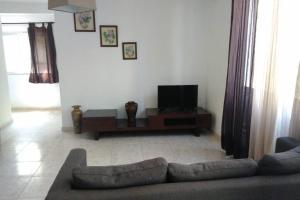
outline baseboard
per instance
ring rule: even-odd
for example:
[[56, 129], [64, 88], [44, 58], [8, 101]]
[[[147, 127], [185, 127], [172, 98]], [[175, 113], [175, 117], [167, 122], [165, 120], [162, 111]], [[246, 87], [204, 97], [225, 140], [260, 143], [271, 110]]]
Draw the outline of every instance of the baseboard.
[[[220, 146], [221, 144], [221, 134], [217, 133], [219, 132], [212, 131], [213, 135], [213, 139], [219, 142], [220, 142]], [[232, 156], [226, 156], [225, 159], [232, 159]], [[221, 148], [221, 150], [225, 155], [226, 153], [226, 151]]]
[[63, 127], [61, 128], [62, 132], [74, 132], [74, 128], [72, 127]]
[[221, 134], [217, 133], [218, 132], [213, 132], [214, 137], [219, 140], [221, 140]]
[[2, 130], [6, 128], [7, 127], [12, 124], [13, 120], [12, 119], [10, 120], [6, 123], [4, 123], [4, 124], [0, 126], [0, 130]]

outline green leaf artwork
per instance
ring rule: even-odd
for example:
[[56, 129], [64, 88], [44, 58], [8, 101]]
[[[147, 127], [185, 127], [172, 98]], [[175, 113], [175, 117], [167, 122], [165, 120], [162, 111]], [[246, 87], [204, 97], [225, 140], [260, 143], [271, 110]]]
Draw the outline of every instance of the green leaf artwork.
[[135, 42], [125, 42], [122, 44], [123, 48], [123, 59], [126, 60], [136, 60], [137, 58], [137, 43]]
[[135, 56], [135, 50], [134, 46], [129, 46], [125, 47], [125, 55], [127, 58], [131, 58]]
[[79, 22], [82, 28], [86, 28], [84, 29], [88, 28], [90, 23], [91, 23], [92, 17], [90, 12], [83, 12], [85, 13], [80, 13], [79, 16]]
[[105, 43], [111, 44], [115, 44], [116, 38], [115, 31], [113, 30], [109, 30], [109, 29], [103, 32], [103, 36], [105, 41]]
[[95, 12], [93, 11], [90, 11], [86, 12], [74, 13], [74, 20], [75, 32], [94, 32], [96, 31], [95, 26]]
[[101, 25], [100, 28], [100, 43], [102, 47], [117, 47], [118, 45], [118, 27], [114, 25]]

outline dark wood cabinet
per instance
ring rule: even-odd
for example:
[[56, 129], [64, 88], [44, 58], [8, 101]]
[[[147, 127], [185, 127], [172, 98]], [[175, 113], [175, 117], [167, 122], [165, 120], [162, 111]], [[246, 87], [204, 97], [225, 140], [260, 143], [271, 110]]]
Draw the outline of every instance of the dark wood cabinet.
[[96, 136], [98, 140], [100, 133], [127, 132], [157, 131], [172, 130], [192, 130], [196, 136], [200, 136], [201, 129], [211, 129], [211, 114], [199, 107], [196, 111], [190, 112], [161, 112], [156, 108], [147, 108], [146, 111], [146, 118], [136, 119], [136, 126], [128, 126], [127, 119], [117, 119], [117, 110], [88, 110], [83, 114], [82, 123], [82, 130], [86, 132], [95, 132]]

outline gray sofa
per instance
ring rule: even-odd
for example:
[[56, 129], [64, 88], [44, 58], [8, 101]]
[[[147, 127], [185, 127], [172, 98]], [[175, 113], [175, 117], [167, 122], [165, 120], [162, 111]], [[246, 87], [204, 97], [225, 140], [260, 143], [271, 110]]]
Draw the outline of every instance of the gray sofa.
[[[84, 190], [72, 189], [72, 170], [77, 167], [83, 167], [87, 165], [86, 158], [86, 152], [82, 149], [76, 149], [71, 151], [55, 180], [45, 200], [131, 200], [135, 199], [140, 200], [219, 200], [269, 200], [300, 200], [300, 173], [284, 175], [257, 175], [248, 177], [203, 181], [169, 183], [114, 189], [104, 189]], [[288, 138], [281, 138], [277, 140], [276, 152], [286, 151], [291, 149], [300, 144], [298, 141], [297, 145], [295, 140]]]

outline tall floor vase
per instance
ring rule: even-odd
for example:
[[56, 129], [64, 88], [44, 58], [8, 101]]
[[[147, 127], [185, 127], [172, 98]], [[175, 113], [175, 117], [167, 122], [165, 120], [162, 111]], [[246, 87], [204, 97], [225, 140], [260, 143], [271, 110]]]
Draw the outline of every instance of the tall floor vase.
[[72, 106], [73, 108], [71, 115], [72, 115], [73, 124], [74, 132], [78, 134], [81, 133], [81, 127], [82, 111], [80, 109], [81, 106], [79, 105], [76, 105]]

